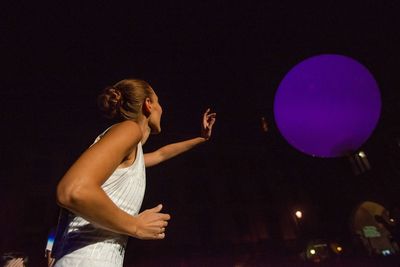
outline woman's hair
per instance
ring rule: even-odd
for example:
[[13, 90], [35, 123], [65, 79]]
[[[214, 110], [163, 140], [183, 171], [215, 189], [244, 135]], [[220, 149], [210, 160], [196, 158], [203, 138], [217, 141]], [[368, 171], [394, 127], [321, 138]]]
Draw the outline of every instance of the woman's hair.
[[107, 118], [119, 120], [121, 121], [129, 119], [137, 121], [142, 112], [143, 104], [146, 98], [150, 98], [154, 91], [148, 83], [142, 80], [136, 79], [124, 79], [112, 86], [106, 87], [98, 97], [98, 103], [99, 107]]

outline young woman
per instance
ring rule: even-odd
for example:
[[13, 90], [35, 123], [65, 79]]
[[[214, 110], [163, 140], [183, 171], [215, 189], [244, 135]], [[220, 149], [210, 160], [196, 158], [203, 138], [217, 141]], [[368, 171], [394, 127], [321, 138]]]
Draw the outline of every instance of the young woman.
[[119, 82], [113, 86], [106, 88], [99, 98], [99, 105], [108, 117], [118, 119], [119, 122], [113, 125], [97, 138], [92, 146], [86, 150], [70, 168], [58, 184], [57, 191], [57, 200], [60, 206], [64, 208], [60, 217], [54, 253], [56, 267], [71, 266], [122, 266], [126, 244], [129, 236], [141, 239], [163, 239], [170, 215], [161, 213], [162, 204], [139, 213], [145, 190], [145, 167], [153, 166], [182, 153], [209, 139], [216, 119], [216, 114], [207, 110], [203, 116], [201, 136], [196, 138], [168, 145], [148, 154], [143, 154], [142, 148], [151, 133], [156, 134], [161, 132], [160, 122], [162, 110], [156, 94], [149, 84], [144, 81], [136, 79], [127, 79]]

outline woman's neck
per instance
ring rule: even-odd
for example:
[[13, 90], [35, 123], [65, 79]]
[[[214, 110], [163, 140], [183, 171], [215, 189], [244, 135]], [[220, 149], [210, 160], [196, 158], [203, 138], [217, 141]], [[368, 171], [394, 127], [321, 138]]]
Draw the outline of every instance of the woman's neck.
[[138, 123], [142, 131], [143, 136], [141, 141], [142, 145], [144, 145], [149, 137], [151, 130], [148, 124], [148, 120], [147, 118], [143, 116], [142, 118], [138, 120]]

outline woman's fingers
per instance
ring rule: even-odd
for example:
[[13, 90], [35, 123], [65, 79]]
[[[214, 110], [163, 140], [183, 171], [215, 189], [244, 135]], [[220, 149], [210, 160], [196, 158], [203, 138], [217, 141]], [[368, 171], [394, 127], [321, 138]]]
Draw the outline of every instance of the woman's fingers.
[[163, 207], [162, 204], [158, 204], [156, 207], [149, 209], [146, 211], [153, 212], [157, 213], [161, 211]]
[[165, 230], [171, 217], [170, 214], [160, 213], [162, 206], [161, 204], [153, 208], [146, 210], [138, 215], [139, 221], [140, 221], [139, 230], [137, 236], [142, 239], [160, 239], [165, 238]]
[[159, 217], [160, 220], [167, 221], [171, 219], [171, 216], [168, 214], [162, 213], [158, 213]]
[[203, 119], [203, 124], [205, 127], [206, 128], [208, 124], [214, 120], [215, 120], [216, 117], [216, 113], [213, 113], [209, 114], [205, 113]]
[[164, 239], [165, 237], [165, 233], [160, 233], [162, 234], [157, 234], [156, 238], [159, 239]]
[[168, 214], [164, 213], [160, 213], [161, 210], [163, 206], [161, 205], [163, 204], [160, 204], [155, 207], [144, 211], [144, 213], [153, 213], [154, 215], [154, 220], [156, 221], [160, 220], [164, 220], [165, 221], [170, 220], [171, 216]]
[[208, 114], [207, 122], [207, 126], [208, 128], [212, 128], [212, 127], [216, 120], [216, 113], [214, 113], [209, 115]]
[[166, 228], [164, 227], [152, 227], [147, 229], [147, 234], [144, 236], [142, 236], [142, 239], [161, 239], [165, 238], [165, 234]]
[[207, 116], [207, 120], [211, 120], [216, 118], [216, 113], [211, 113], [213, 114], [208, 114]]
[[149, 233], [150, 231], [148, 238], [144, 238], [147, 239], [161, 239], [165, 238], [165, 232], [166, 228], [164, 227], [156, 227], [149, 229]]

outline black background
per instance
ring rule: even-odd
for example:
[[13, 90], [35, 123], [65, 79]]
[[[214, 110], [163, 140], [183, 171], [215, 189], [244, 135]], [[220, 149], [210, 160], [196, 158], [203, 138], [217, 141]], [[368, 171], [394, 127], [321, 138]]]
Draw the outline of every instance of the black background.
[[[350, 242], [349, 222], [353, 209], [363, 200], [374, 200], [388, 207], [399, 206], [398, 194], [400, 182], [399, 74], [400, 46], [398, 19], [399, 8], [396, 1], [330, 1], [308, 2], [299, 1], [195, 2], [135, 2], [125, 4], [100, 1], [93, 3], [54, 1], [50, 3], [10, 1], [0, 9], [1, 89], [1, 163], [0, 174], [1, 196], [0, 250], [26, 250], [35, 263], [42, 256], [49, 229], [56, 225], [58, 210], [55, 201], [55, 188], [59, 179], [76, 158], [109, 124], [97, 110], [95, 98], [102, 88], [126, 77], [137, 77], [147, 80], [157, 92], [164, 110], [161, 135], [151, 137], [143, 150], [150, 151], [165, 144], [198, 136], [202, 112], [208, 107], [219, 113], [212, 140], [192, 151], [159, 166], [147, 170], [147, 188], [143, 209], [162, 203], [173, 218], [167, 232], [167, 239], [159, 242], [145, 242], [132, 240], [128, 248], [127, 262], [135, 262], [135, 254], [156, 251], [183, 254], [200, 247], [205, 251], [213, 251], [227, 244], [241, 244], [281, 238], [275, 222], [295, 207], [301, 207], [309, 218], [308, 236]], [[286, 73], [296, 64], [308, 57], [325, 53], [332, 53], [350, 56], [365, 65], [374, 75], [380, 87], [382, 96], [382, 114], [376, 129], [363, 148], [373, 168], [365, 174], [354, 176], [347, 158], [323, 159], [313, 158], [296, 151], [285, 142], [274, 125], [273, 100], [276, 89]], [[263, 115], [269, 123], [269, 132], [261, 132], [260, 119]], [[268, 235], [262, 235], [260, 229], [267, 229]]]

